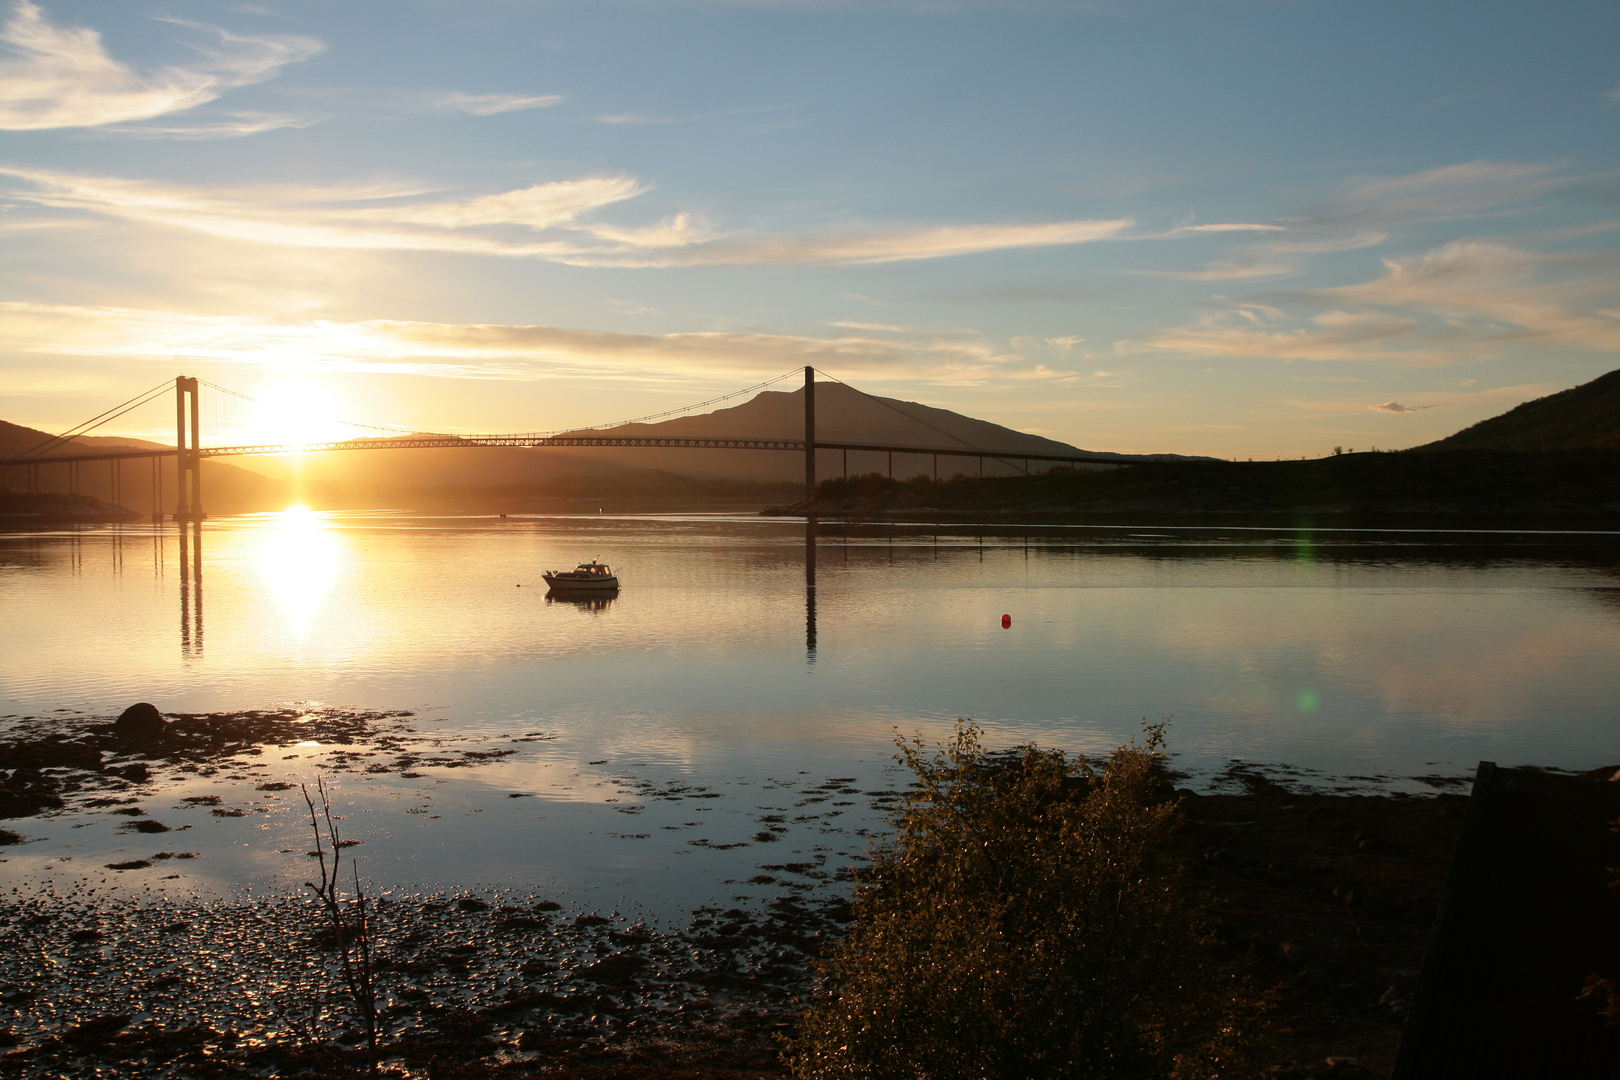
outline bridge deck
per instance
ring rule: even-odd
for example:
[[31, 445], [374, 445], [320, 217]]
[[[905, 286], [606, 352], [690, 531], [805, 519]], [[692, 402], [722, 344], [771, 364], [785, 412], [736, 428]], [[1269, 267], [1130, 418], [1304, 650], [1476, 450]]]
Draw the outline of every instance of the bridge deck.
[[[599, 436], [538, 436], [521, 434], [486, 436], [426, 436], [386, 439], [367, 439], [307, 444], [271, 444], [200, 448], [196, 454], [202, 458], [282, 455], [307, 452], [484, 447], [623, 447], [758, 450], [805, 452], [805, 441], [761, 438], [662, 438]], [[1046, 461], [1076, 464], [1130, 464], [1117, 458], [1078, 454], [1056, 454], [966, 447], [919, 447], [815, 440], [815, 449], [881, 452], [919, 456], [983, 457], [1001, 460]], [[180, 452], [173, 448], [166, 448], [0, 460], [0, 467], [171, 457]]]

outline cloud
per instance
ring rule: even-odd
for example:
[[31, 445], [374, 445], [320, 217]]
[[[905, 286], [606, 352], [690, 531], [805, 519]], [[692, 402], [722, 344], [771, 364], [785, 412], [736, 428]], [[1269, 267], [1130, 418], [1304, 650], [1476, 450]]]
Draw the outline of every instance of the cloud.
[[1370, 410], [1396, 414], [1411, 413], [1437, 407], [1433, 405], [1411, 406], [1394, 401], [1367, 406]]
[[1415, 259], [1384, 261], [1385, 274], [1367, 283], [1317, 291], [1308, 295], [1337, 303], [1349, 301], [1428, 314], [1443, 320], [1448, 336], [1478, 342], [1535, 340], [1600, 350], [1620, 350], [1620, 314], [1598, 304], [1620, 292], [1620, 255], [1611, 252], [1594, 255], [1544, 255], [1497, 243], [1457, 240]]
[[142, 74], [109, 56], [97, 31], [83, 27], [63, 28], [50, 23], [32, 0], [18, 0], [0, 34], [0, 80], [0, 130], [37, 130], [98, 126], [146, 119], [187, 110], [214, 100], [230, 89], [275, 78], [286, 66], [317, 54], [324, 46], [311, 38], [289, 36], [238, 36], [216, 28], [202, 27], [217, 44], [200, 49], [201, 61], [189, 66], [170, 66]]
[[1212, 223], [1199, 225], [1182, 226], [1174, 230], [1174, 234], [1201, 233], [1254, 232], [1264, 232], [1287, 231], [1287, 227], [1273, 224], [1238, 223]]
[[202, 120], [184, 125], [165, 126], [148, 123], [106, 126], [100, 129], [108, 133], [140, 139], [205, 139], [242, 137], [280, 129], [309, 127], [322, 121], [324, 117], [241, 111], [228, 113], [224, 118], [216, 120]]
[[1620, 309], [1613, 302], [1620, 289], [1620, 252], [1547, 255], [1488, 241], [1454, 241], [1413, 259], [1385, 259], [1383, 274], [1362, 283], [1290, 294], [1285, 299], [1327, 307], [1303, 322], [1274, 306], [1229, 302], [1188, 325], [1117, 343], [1118, 351], [1167, 351], [1189, 356], [1299, 360], [1378, 360], [1420, 365], [1448, 363], [1495, 354], [1503, 344], [1518, 342], [1548, 343], [1601, 351], [1620, 350]]
[[477, 116], [486, 116], [515, 111], [521, 111], [549, 107], [566, 100], [562, 95], [474, 94], [456, 92], [441, 96], [434, 103], [435, 110], [443, 112], [459, 112]]
[[883, 332], [900, 333], [909, 332], [911, 328], [906, 326], [854, 321], [836, 321], [829, 324], [836, 327], [871, 332]]
[[1553, 175], [1560, 167], [1549, 163], [1478, 160], [1438, 167], [1398, 177], [1361, 177], [1348, 180], [1340, 195], [1278, 225], [1239, 223], [1182, 226], [1162, 234], [1163, 238], [1260, 232], [1270, 234], [1287, 232], [1287, 238], [1268, 236], [1254, 239], [1227, 256], [1209, 262], [1199, 269], [1162, 272], [1162, 276], [1191, 281], [1236, 281], [1300, 275], [1316, 256], [1363, 249], [1384, 243], [1396, 228], [1413, 223], [1510, 212], [1573, 183]]
[[1303, 272], [1306, 265], [1306, 256], [1363, 249], [1381, 244], [1388, 236], [1382, 231], [1311, 240], [1268, 241], [1251, 245], [1234, 257], [1210, 263], [1200, 270], [1163, 272], [1162, 276], [1195, 281], [1248, 280], [1269, 277], [1291, 276]]
[[448, 252], [538, 259], [583, 266], [652, 267], [813, 263], [873, 264], [1033, 247], [1076, 244], [1119, 236], [1133, 223], [1129, 219], [942, 226], [786, 236], [714, 233], [686, 212], [643, 227], [623, 227], [591, 219], [591, 213], [642, 195], [649, 186], [629, 176], [610, 175], [538, 184], [527, 188], [456, 200], [429, 200], [430, 192], [408, 185], [290, 186], [233, 189], [71, 174], [0, 166], [0, 174], [22, 182], [0, 195], [54, 210], [83, 212], [198, 232], [225, 239], [287, 246]]
[[1130, 219], [1084, 220], [1045, 223], [950, 226], [904, 230], [874, 230], [869, 232], [791, 237], [750, 237], [716, 241], [704, 251], [694, 253], [693, 263], [745, 265], [771, 263], [824, 262], [851, 264], [871, 264], [962, 255], [1018, 248], [1070, 245], [1118, 237], [1135, 222]]
[[1344, 195], [1308, 214], [1308, 224], [1386, 227], [1398, 221], [1447, 219], [1497, 210], [1544, 196], [1563, 186], [1567, 182], [1552, 175], [1560, 166], [1551, 163], [1478, 160], [1438, 167], [1403, 176], [1366, 178], [1353, 181]]
[[1148, 351], [1165, 352], [1194, 357], [1326, 361], [1396, 360], [1416, 364], [1447, 363], [1451, 354], [1444, 350], [1415, 347], [1400, 340], [1420, 328], [1421, 322], [1415, 318], [1337, 310], [1321, 313], [1310, 320], [1311, 326], [1295, 328], [1280, 325], [1288, 320], [1281, 311], [1254, 305], [1235, 305], [1229, 309], [1205, 314], [1192, 324], [1117, 343], [1116, 351], [1127, 354]]
[[899, 380], [954, 386], [979, 386], [1072, 381], [1077, 373], [1057, 370], [1019, 350], [1000, 346], [970, 332], [919, 334], [898, 340], [854, 334], [823, 338], [756, 332], [708, 331], [662, 334], [636, 334], [535, 325], [438, 323], [402, 320], [281, 320], [122, 308], [42, 304], [0, 301], [0, 345], [21, 353], [55, 357], [74, 356], [162, 362], [186, 361], [274, 368], [521, 381], [576, 377], [662, 383], [718, 377], [749, 379], [811, 365], [876, 381]]

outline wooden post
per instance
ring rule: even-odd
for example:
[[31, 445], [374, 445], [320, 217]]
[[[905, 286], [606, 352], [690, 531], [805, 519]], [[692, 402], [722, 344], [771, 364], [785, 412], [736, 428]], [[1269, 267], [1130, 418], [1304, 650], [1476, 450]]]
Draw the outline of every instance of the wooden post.
[[816, 437], [815, 416], [814, 367], [806, 366], [804, 370], [805, 376], [805, 429], [804, 438], [806, 503], [812, 502], [814, 496], [816, 481], [815, 444]]

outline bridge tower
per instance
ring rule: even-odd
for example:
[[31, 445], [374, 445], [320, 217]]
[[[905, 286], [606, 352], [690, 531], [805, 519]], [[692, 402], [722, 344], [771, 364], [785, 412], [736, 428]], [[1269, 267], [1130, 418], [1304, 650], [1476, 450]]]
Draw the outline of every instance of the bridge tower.
[[813, 500], [816, 483], [815, 442], [815, 398], [814, 367], [806, 366], [804, 370], [805, 376], [805, 419], [804, 432], [806, 502]]
[[[199, 384], [195, 377], [177, 376], [176, 381], [176, 445], [178, 502], [175, 517], [177, 523], [202, 520], [205, 516], [202, 509], [200, 466]], [[188, 479], [190, 494], [188, 507]]]

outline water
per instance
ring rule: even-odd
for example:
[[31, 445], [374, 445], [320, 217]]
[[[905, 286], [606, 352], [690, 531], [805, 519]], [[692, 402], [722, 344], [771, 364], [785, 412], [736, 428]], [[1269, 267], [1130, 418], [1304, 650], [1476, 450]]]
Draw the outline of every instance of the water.
[[[1104, 751], [1167, 715], [1177, 765], [1202, 784], [1234, 759], [1292, 766], [1320, 782], [1427, 791], [1420, 778], [1464, 775], [1481, 759], [1579, 769], [1620, 761], [1613, 710], [1620, 691], [1620, 565], [1613, 534], [1350, 532], [1215, 528], [822, 528], [810, 586], [804, 524], [737, 516], [490, 519], [294, 513], [213, 520], [202, 528], [200, 555], [174, 531], [123, 527], [0, 536], [0, 725], [61, 711], [63, 725], [147, 699], [169, 713], [272, 708], [409, 710], [416, 739], [439, 739], [440, 753], [508, 751], [475, 767], [372, 771], [328, 745], [286, 746], [217, 773], [167, 773], [125, 795], [177, 831], [132, 838], [104, 806], [12, 823], [32, 842], [0, 851], [0, 878], [28, 888], [96, 888], [143, 895], [295, 889], [307, 874], [308, 823], [299, 793], [259, 787], [329, 773], [366, 874], [383, 889], [516, 884], [571, 896], [582, 905], [666, 912], [767, 887], [749, 877], [825, 883], [860, 854], [885, 812], [879, 793], [903, 783], [891, 763], [895, 733], [941, 739], [961, 716], [981, 723], [991, 746], [1030, 741], [1086, 753]], [[594, 557], [619, 569], [625, 588], [609, 603], [548, 601], [538, 572]], [[123, 873], [102, 869], [109, 862], [151, 858], [161, 850], [204, 856]]]

